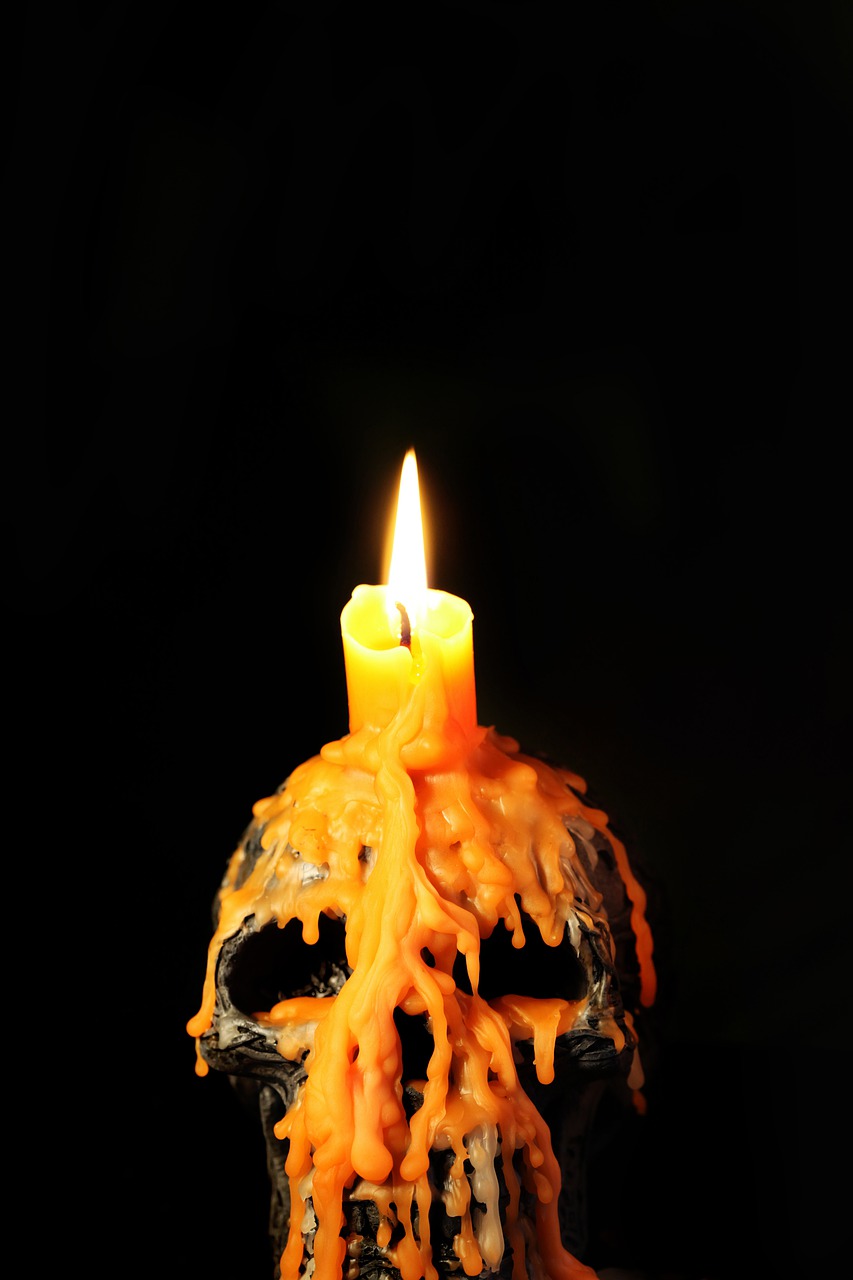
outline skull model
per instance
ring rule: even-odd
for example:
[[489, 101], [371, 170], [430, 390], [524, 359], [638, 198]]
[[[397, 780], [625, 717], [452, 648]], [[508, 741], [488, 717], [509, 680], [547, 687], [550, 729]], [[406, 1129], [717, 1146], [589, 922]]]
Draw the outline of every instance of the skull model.
[[642, 1082], [633, 1014], [652, 1001], [654, 980], [644, 894], [604, 813], [584, 803], [585, 785], [575, 775], [521, 752], [515, 740], [479, 728], [456, 759], [429, 767], [408, 767], [359, 733], [331, 744], [295, 770], [275, 795], [256, 803], [252, 821], [229, 863], [217, 900], [202, 1005], [187, 1027], [197, 1042], [197, 1072], [222, 1071], [256, 1103], [266, 1138], [271, 1189], [270, 1227], [276, 1280], [443, 1280], [453, 1274], [514, 1280], [564, 1280], [595, 1275], [585, 1264], [584, 1144], [600, 1097], [610, 1089], [629, 1099]]

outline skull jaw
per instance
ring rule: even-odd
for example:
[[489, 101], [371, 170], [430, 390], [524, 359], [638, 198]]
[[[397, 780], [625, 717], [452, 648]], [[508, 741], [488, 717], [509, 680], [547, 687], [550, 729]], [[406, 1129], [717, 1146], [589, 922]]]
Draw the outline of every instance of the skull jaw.
[[[558, 1215], [563, 1246], [578, 1258], [588, 1250], [588, 1176], [590, 1147], [594, 1140], [596, 1115], [604, 1096], [617, 1097], [617, 1105], [627, 1105], [627, 1078], [634, 1058], [631, 1039], [618, 1052], [609, 1036], [588, 1030], [566, 1034], [558, 1039], [553, 1083], [542, 1086], [536, 1078], [531, 1046], [524, 1045], [518, 1076], [527, 1094], [548, 1125], [562, 1176]], [[222, 1048], [216, 1030], [202, 1038], [201, 1053], [211, 1068], [226, 1074], [241, 1100], [256, 1116], [264, 1136], [270, 1192], [268, 1231], [274, 1280], [280, 1280], [280, 1261], [290, 1233], [291, 1205], [290, 1186], [285, 1171], [286, 1146], [275, 1134], [275, 1125], [284, 1117], [307, 1073], [300, 1063], [285, 1063], [269, 1040], [259, 1039], [255, 1023], [236, 1017], [230, 1043]], [[371, 1199], [345, 1199], [343, 1235], [348, 1244], [341, 1280], [401, 1280], [401, 1274], [377, 1239], [382, 1214]], [[430, 1214], [432, 1261], [439, 1276], [456, 1278], [465, 1275], [454, 1245], [461, 1219], [448, 1215], [437, 1191]], [[530, 1252], [535, 1254], [536, 1226], [533, 1199], [524, 1195], [518, 1213]], [[478, 1280], [512, 1280], [514, 1258], [508, 1245], [497, 1269], [484, 1268]], [[440, 1188], [446, 1175], [447, 1151], [430, 1152], [431, 1182]], [[303, 1234], [304, 1276], [311, 1277], [316, 1220]], [[423, 1103], [423, 1094], [409, 1084], [404, 1091], [406, 1109], [410, 1117]], [[507, 1197], [499, 1159], [495, 1168], [501, 1190], [500, 1207], [502, 1228]], [[534, 1264], [528, 1273], [546, 1280], [545, 1268]], [[314, 1215], [309, 1198], [306, 1225]]]

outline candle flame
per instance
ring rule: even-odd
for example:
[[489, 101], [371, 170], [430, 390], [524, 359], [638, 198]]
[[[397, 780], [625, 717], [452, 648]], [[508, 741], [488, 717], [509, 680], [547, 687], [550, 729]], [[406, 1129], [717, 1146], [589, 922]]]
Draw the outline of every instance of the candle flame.
[[424, 535], [417, 464], [414, 449], [409, 449], [403, 461], [397, 503], [392, 553], [387, 583], [387, 610], [395, 633], [400, 632], [402, 643], [409, 643], [411, 629], [425, 618], [427, 609], [427, 580]]

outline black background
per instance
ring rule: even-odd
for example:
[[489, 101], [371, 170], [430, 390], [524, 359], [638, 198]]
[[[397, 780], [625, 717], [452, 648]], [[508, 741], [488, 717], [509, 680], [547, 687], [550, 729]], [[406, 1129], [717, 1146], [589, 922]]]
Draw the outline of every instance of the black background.
[[7, 157], [8, 392], [4, 613], [15, 762], [13, 914], [48, 978], [20, 975], [20, 1014], [30, 1031], [21, 1066], [30, 1114], [46, 1122], [35, 1156], [70, 1217], [41, 1247], [118, 1271], [265, 1277], [265, 1177], [260, 1146], [222, 1078], [196, 1079], [186, 1023], [200, 1000], [211, 898], [253, 803], [347, 725], [339, 614], [355, 583], [375, 581], [404, 449], [416, 447], [432, 542], [430, 581], [472, 603], [480, 719], [580, 772], [651, 874], [659, 902], [660, 1038], [646, 1123], [610, 1182], [610, 1262], [671, 1278], [825, 1276], [846, 1249], [851, 678], [847, 529], [850, 345], [851, 22], [843, 4], [735, 4], [495, 4], [169, 6], [81, 4], [37, 10], [15, 36]]

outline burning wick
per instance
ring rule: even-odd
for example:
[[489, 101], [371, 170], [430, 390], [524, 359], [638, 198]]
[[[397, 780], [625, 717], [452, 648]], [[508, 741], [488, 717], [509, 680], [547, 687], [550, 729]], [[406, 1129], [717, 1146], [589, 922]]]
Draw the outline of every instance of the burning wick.
[[395, 610], [400, 619], [400, 646], [412, 650], [412, 623], [419, 625], [426, 618], [429, 607], [423, 525], [417, 467], [414, 449], [407, 452], [402, 469], [395, 518], [391, 559], [386, 579], [386, 606], [388, 622], [393, 634], [396, 622]]
[[400, 645], [411, 649], [411, 626], [408, 614], [405, 607], [402, 603], [397, 602], [396, 607], [400, 614], [401, 620], [401, 628]]

